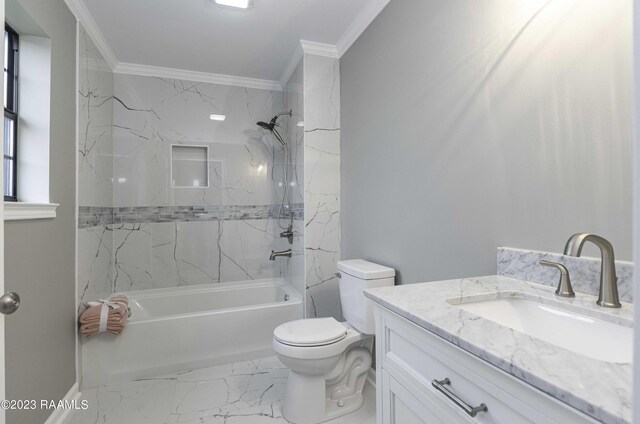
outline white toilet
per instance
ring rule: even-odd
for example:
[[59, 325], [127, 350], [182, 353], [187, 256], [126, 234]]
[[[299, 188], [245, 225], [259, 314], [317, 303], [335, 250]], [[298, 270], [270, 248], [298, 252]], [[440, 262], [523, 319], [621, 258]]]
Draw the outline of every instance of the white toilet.
[[371, 363], [371, 355], [375, 325], [372, 306], [363, 293], [364, 289], [394, 285], [395, 270], [363, 260], [346, 260], [337, 263], [340, 274], [339, 286], [342, 309], [346, 322], [341, 323], [332, 318], [316, 318], [292, 321], [281, 325], [274, 330], [273, 347], [279, 359], [290, 369], [283, 409], [284, 418], [296, 424], [317, 424], [354, 411], [361, 407], [363, 402], [362, 392]]

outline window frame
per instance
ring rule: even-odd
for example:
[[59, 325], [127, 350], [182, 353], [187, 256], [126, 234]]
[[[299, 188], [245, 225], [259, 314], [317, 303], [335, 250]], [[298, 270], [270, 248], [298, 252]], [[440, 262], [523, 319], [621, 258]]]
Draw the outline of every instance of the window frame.
[[4, 70], [7, 74], [7, 83], [5, 89], [5, 97], [8, 105], [4, 109], [4, 118], [13, 121], [13, 140], [11, 141], [13, 145], [13, 155], [11, 156], [4, 152], [3, 158], [13, 162], [12, 183], [11, 190], [13, 195], [8, 196], [4, 194], [4, 201], [8, 201], [17, 202], [17, 174], [18, 152], [18, 129], [19, 111], [18, 107], [19, 71], [19, 35], [9, 24], [5, 23], [5, 31], [9, 37], [7, 53], [7, 69]]

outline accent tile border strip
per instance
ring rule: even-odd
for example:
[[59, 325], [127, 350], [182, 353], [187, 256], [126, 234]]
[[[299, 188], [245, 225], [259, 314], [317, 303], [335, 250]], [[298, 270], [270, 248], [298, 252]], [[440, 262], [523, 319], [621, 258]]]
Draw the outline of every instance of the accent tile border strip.
[[78, 206], [78, 228], [84, 228], [109, 225], [113, 223], [113, 207], [108, 207]]
[[[559, 274], [557, 270], [540, 265], [539, 261], [543, 259], [564, 264], [569, 271], [571, 282], [575, 291], [597, 296], [599, 291], [600, 266], [602, 261], [598, 258], [566, 256], [562, 254], [504, 247], [497, 247], [497, 274], [550, 286], [558, 285]], [[633, 303], [633, 275], [634, 263], [625, 261], [616, 261], [616, 272], [618, 280], [618, 290], [621, 301]]]
[[[125, 207], [103, 207], [79, 206], [78, 217], [78, 228], [84, 228], [126, 223], [155, 223], [201, 221], [220, 221], [243, 220], [276, 219], [280, 205], [237, 205], [195, 206], [147, 206]], [[285, 217], [292, 213], [294, 220], [303, 220], [303, 204], [292, 204], [289, 212], [285, 212]]]

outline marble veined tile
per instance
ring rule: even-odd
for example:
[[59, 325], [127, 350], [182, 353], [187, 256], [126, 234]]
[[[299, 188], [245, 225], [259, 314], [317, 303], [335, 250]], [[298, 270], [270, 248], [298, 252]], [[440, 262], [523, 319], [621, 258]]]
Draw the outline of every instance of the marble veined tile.
[[337, 276], [337, 262], [340, 258], [340, 143], [341, 139], [340, 126], [340, 93], [339, 60], [304, 54], [304, 194], [306, 293], [306, 302], [305, 313], [307, 317], [317, 317], [332, 316], [338, 320], [342, 319]]
[[[116, 182], [114, 196], [116, 206], [195, 204], [272, 204], [273, 188], [272, 172], [280, 145], [256, 125], [256, 121], [267, 121], [283, 108], [282, 93], [278, 92], [187, 81], [117, 74], [115, 78], [115, 94], [113, 131], [114, 143], [114, 177]], [[171, 144], [208, 146], [210, 163], [216, 163], [209, 173], [209, 188], [174, 189], [171, 185]], [[226, 121], [213, 121], [208, 118], [212, 114], [226, 114]]]
[[165, 424], [170, 423], [171, 404], [174, 394], [176, 383], [176, 376], [135, 381], [89, 389], [82, 392], [82, 399], [88, 401], [88, 410], [76, 410], [63, 424], [104, 424], [108, 423]]
[[78, 277], [78, 307], [84, 302], [108, 296], [113, 292], [113, 229], [109, 226], [97, 226], [94, 227], [79, 229], [77, 233], [78, 253], [78, 261], [77, 265]]
[[80, 205], [95, 206], [110, 206], [113, 201], [113, 141], [112, 132], [114, 83], [113, 74], [107, 63], [83, 27], [79, 24], [78, 41], [78, 148], [78, 200]]
[[[82, 392], [82, 399], [89, 401], [89, 408], [85, 411], [75, 411], [62, 424], [121, 424], [126, 423], [147, 424], [291, 424], [282, 416], [281, 407], [284, 397], [288, 371], [275, 356], [260, 359], [173, 374], [129, 382], [104, 386]], [[362, 408], [352, 413], [328, 422], [332, 424], [375, 424], [375, 390], [367, 384], [364, 391], [365, 402]]]
[[[555, 269], [540, 265], [538, 261], [543, 260], [562, 263], [568, 268], [573, 289], [576, 291], [598, 296], [600, 281], [600, 270], [601, 262], [600, 258], [566, 256], [560, 253], [543, 252], [505, 247], [498, 247], [497, 252], [497, 274], [546, 285], [557, 286], [559, 279], [559, 272]], [[625, 261], [616, 261], [616, 271], [619, 296], [621, 301], [633, 303], [633, 263]]]
[[274, 262], [268, 260], [271, 250], [277, 250], [283, 241], [279, 236], [280, 229], [276, 225], [275, 221], [270, 219], [249, 219], [245, 220], [131, 223], [113, 226], [114, 264], [114, 281], [115, 291], [124, 291], [259, 279], [277, 276]]

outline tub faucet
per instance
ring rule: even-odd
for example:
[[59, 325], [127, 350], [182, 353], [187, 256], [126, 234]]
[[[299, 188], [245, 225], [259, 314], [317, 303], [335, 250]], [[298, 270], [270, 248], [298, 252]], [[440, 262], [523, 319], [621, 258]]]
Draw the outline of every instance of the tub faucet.
[[619, 299], [617, 287], [617, 279], [615, 267], [614, 249], [610, 242], [604, 238], [594, 234], [586, 233], [578, 233], [571, 236], [567, 242], [565, 247], [564, 254], [577, 257], [581, 255], [582, 248], [585, 242], [590, 241], [596, 245], [601, 250], [601, 269], [599, 295], [596, 303], [601, 306], [611, 308], [620, 308], [621, 306]]
[[279, 256], [286, 257], [291, 257], [292, 253], [292, 249], [288, 249], [284, 251], [277, 251], [277, 252], [272, 250], [269, 260], [274, 261], [276, 257], [281, 257]]

